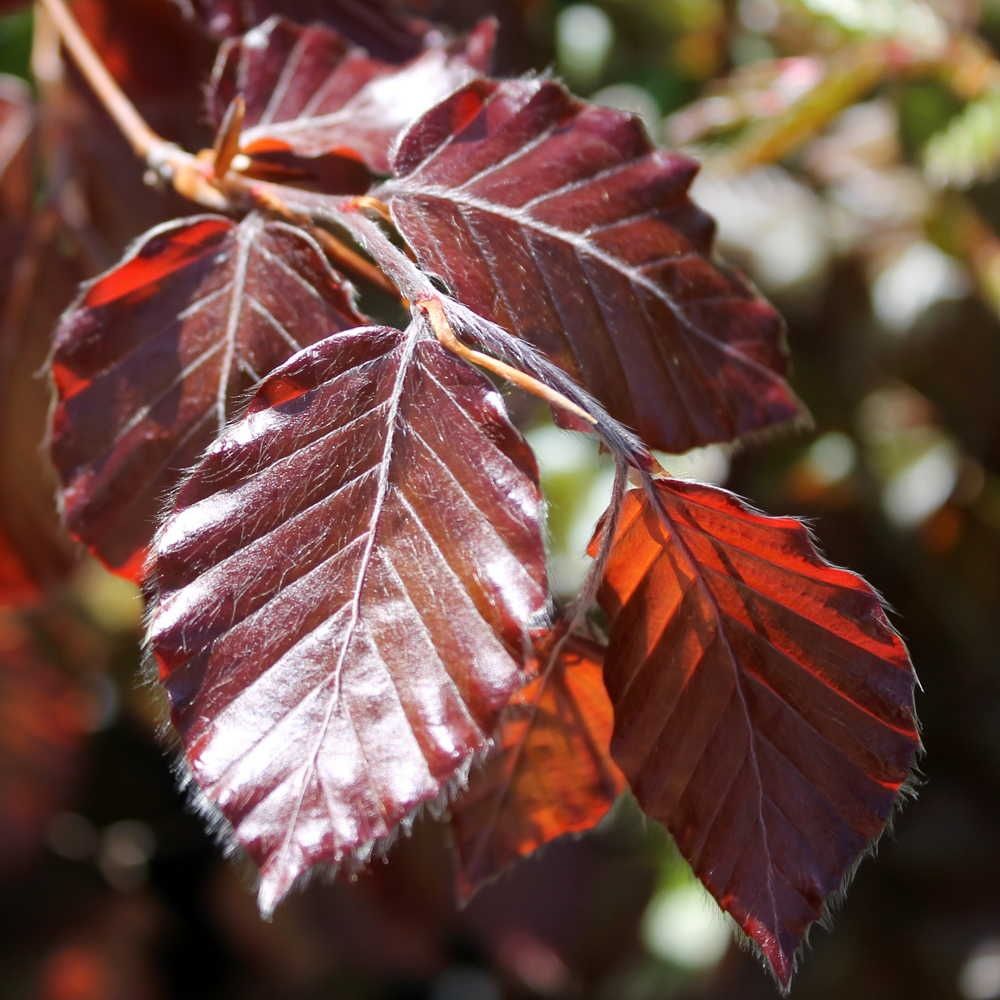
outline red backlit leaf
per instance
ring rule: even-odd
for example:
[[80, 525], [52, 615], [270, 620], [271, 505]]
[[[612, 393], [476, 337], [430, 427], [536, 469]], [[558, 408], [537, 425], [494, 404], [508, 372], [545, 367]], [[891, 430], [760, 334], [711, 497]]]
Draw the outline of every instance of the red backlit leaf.
[[684, 156], [655, 150], [636, 117], [576, 101], [558, 82], [543, 80], [492, 82], [481, 80], [464, 87], [412, 125], [393, 152], [396, 177], [374, 193], [389, 203], [394, 221], [425, 268], [443, 277], [463, 302], [492, 321], [541, 348], [596, 395], [617, 419], [637, 429], [649, 445], [677, 453], [708, 442], [726, 441], [803, 416], [801, 405], [782, 378], [786, 365], [782, 323], [776, 312], [739, 279], [711, 262], [713, 223], [687, 197], [696, 166]]
[[252, 216], [237, 224], [216, 215], [167, 224], [147, 234], [117, 266], [87, 286], [57, 327], [51, 367], [57, 395], [51, 434], [52, 453], [62, 483], [61, 500], [68, 528], [114, 570], [132, 578], [139, 576], [160, 501], [238, 409], [245, 390], [302, 347], [359, 322], [348, 290], [330, 269], [317, 245], [302, 230]]
[[406, 13], [403, 4], [392, 0], [174, 0], [188, 16], [197, 20], [212, 34], [220, 38], [243, 34], [276, 14], [301, 23], [317, 22], [332, 27], [379, 59], [396, 62], [405, 62], [420, 52], [428, 35], [434, 34], [429, 24]]
[[260, 906], [269, 913], [302, 874], [318, 863], [356, 865], [381, 846], [423, 805], [444, 799], [463, 782], [475, 754], [485, 748], [504, 706], [521, 681], [532, 628], [544, 626], [548, 599], [539, 522], [541, 503], [533, 455], [507, 418], [500, 397], [483, 377], [445, 351], [417, 321], [406, 331], [375, 327], [340, 334], [299, 353], [262, 384], [246, 416], [221, 435], [186, 482], [155, 543], [150, 638], [194, 779], [261, 870]]
[[390, 147], [397, 134], [417, 116], [489, 66], [496, 26], [486, 21], [465, 42], [451, 46], [433, 44], [402, 68], [373, 58], [335, 32], [319, 25], [305, 28], [274, 17], [242, 38], [224, 44], [215, 69], [208, 102], [217, 125], [237, 93], [243, 96], [247, 110], [241, 148], [253, 161], [253, 175], [319, 186], [328, 191], [364, 191], [370, 179], [364, 165], [377, 172], [388, 173]]
[[497, 746], [464, 795], [453, 805], [451, 826], [458, 860], [458, 891], [466, 898], [510, 865], [558, 837], [592, 828], [601, 820], [627, 784], [609, 754], [613, 714], [602, 680], [601, 648], [583, 639], [571, 639], [549, 672], [531, 682], [510, 700], [497, 739]]
[[788, 988], [801, 942], [863, 853], [882, 832], [912, 768], [919, 744], [913, 708], [914, 676], [904, 644], [888, 622], [878, 595], [859, 577], [823, 561], [799, 520], [762, 516], [726, 491], [698, 484], [661, 479], [647, 492], [627, 494], [600, 598], [613, 623], [604, 672], [616, 716], [612, 751], [645, 811], [666, 825], [700, 879], [761, 950], [782, 987]]

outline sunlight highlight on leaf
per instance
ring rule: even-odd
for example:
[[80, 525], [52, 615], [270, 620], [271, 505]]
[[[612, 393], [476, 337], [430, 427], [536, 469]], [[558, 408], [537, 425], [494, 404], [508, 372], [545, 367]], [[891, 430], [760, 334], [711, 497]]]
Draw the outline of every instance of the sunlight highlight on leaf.
[[304, 231], [252, 215], [237, 224], [220, 216], [204, 216], [167, 224], [145, 235], [118, 266], [89, 284], [60, 321], [50, 366], [59, 401], [52, 415], [51, 450], [62, 484], [60, 499], [68, 527], [116, 573], [138, 580], [162, 498], [170, 493], [183, 472], [238, 411], [247, 389], [296, 351], [335, 330], [349, 328], [359, 321], [348, 286], [331, 270], [318, 246]]
[[540, 530], [541, 501], [533, 456], [507, 419], [500, 398], [485, 379], [446, 352], [417, 321], [406, 332], [376, 327], [338, 334], [294, 356], [261, 386], [247, 415], [220, 437], [186, 481], [156, 541], [149, 636], [194, 779], [261, 870], [260, 907], [269, 914], [301, 875], [318, 863], [355, 868], [386, 847], [424, 805], [445, 803], [466, 781], [474, 756], [484, 750], [510, 695], [522, 683], [533, 631], [546, 625], [548, 595]]
[[711, 262], [714, 223], [687, 198], [696, 165], [681, 155], [655, 150], [635, 116], [576, 102], [560, 84], [549, 80], [479, 81], [464, 87], [419, 120], [401, 138], [392, 157], [396, 177], [376, 190], [423, 267], [443, 277], [457, 297], [490, 321], [538, 347], [598, 397], [616, 419], [637, 429], [650, 446], [677, 453], [708, 443], [733, 440], [770, 426], [803, 420], [803, 408], [783, 378], [786, 356], [781, 319], [742, 279]]
[[880, 599], [861, 578], [822, 560], [801, 521], [758, 514], [726, 491], [694, 483], [660, 480], [627, 495], [600, 599], [612, 622], [604, 674], [616, 713], [612, 751], [644, 810], [667, 826], [697, 875], [760, 950], [783, 989], [788, 989], [804, 937], [885, 825], [911, 772], [919, 745], [913, 708], [915, 677], [903, 643], [886, 618]]

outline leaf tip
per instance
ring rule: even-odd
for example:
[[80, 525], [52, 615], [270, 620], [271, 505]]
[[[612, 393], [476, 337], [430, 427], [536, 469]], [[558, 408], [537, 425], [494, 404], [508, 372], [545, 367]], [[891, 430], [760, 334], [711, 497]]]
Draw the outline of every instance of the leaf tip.
[[296, 880], [298, 873], [281, 864], [276, 864], [262, 870], [259, 881], [257, 895], [257, 902], [259, 914], [263, 920], [270, 922], [273, 918], [276, 909], [289, 893]]

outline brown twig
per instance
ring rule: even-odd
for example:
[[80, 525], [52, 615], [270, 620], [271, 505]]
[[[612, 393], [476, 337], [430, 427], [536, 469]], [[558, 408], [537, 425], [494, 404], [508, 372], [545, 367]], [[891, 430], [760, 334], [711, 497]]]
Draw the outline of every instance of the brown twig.
[[288, 222], [305, 228], [321, 246], [331, 260], [345, 270], [393, 296], [404, 299], [394, 282], [380, 269], [366, 258], [340, 240], [328, 230], [315, 224], [310, 216], [291, 208], [282, 200], [278, 185], [265, 182], [257, 182], [236, 174], [230, 173], [220, 181], [221, 186], [239, 199], [279, 217]]
[[291, 210], [270, 188], [265, 192], [261, 186], [229, 169], [238, 153], [239, 132], [245, 110], [239, 98], [227, 113], [211, 155], [196, 157], [160, 136], [150, 127], [110, 74], [63, 0], [40, 0], [71, 56], [86, 79], [138, 156], [146, 162], [158, 179], [169, 182], [180, 195], [202, 206], [221, 211], [232, 210], [235, 204], [252, 205], [308, 229], [332, 261], [351, 274], [393, 295], [399, 294], [394, 284], [381, 270], [326, 230], [314, 225], [311, 219]]
[[596, 426], [598, 421], [592, 415], [562, 394], [522, 371], [497, 359], [468, 347], [456, 335], [449, 324], [439, 299], [429, 298], [420, 300], [414, 304], [426, 317], [439, 343], [454, 354], [509, 381], [523, 390], [583, 420], [592, 426]]
[[350, 203], [353, 210], [371, 212], [377, 215], [384, 221], [391, 224], [392, 220], [388, 206], [381, 200], [369, 195], [363, 195], [352, 198]]
[[342, 242], [327, 230], [313, 225], [309, 225], [309, 232], [320, 244], [330, 259], [344, 270], [362, 278], [374, 286], [391, 295], [403, 299], [394, 283], [376, 266]]
[[147, 160], [155, 148], [163, 144], [164, 140], [151, 129], [108, 71], [63, 0], [40, 0], [41, 6], [47, 11], [75, 62], [138, 156]]
[[[402, 297], [395, 284], [386, 274], [336, 237], [284, 203], [271, 185], [261, 185], [229, 169], [238, 151], [238, 133], [243, 114], [241, 103], [234, 104], [227, 115], [214, 152], [200, 159], [160, 137], [146, 122], [112, 77], [63, 0], [40, 0], [79, 68], [135, 151], [159, 177], [168, 180], [180, 194], [204, 206], [224, 210], [233, 208], [233, 202], [253, 205], [308, 229], [335, 263], [389, 293]], [[418, 303], [442, 345], [460, 357], [503, 378], [594, 426], [598, 421], [583, 408], [531, 376], [503, 362], [464, 345], [451, 329], [438, 300], [428, 298]], [[388, 208], [374, 198], [356, 198], [357, 208], [372, 210], [387, 218]]]

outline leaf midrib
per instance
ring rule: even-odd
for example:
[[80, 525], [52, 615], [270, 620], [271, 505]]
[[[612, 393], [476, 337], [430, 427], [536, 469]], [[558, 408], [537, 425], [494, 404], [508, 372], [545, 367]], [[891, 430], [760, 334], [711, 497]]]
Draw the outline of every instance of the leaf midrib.
[[[421, 198], [443, 201], [459, 207], [492, 215], [525, 229], [529, 229], [544, 237], [562, 242], [619, 274], [630, 282], [641, 287], [665, 304], [679, 325], [693, 336], [730, 356], [743, 365], [774, 381], [780, 377], [771, 368], [735, 348], [732, 344], [709, 335], [688, 318], [683, 309], [666, 291], [643, 274], [640, 269], [630, 265], [576, 233], [541, 221], [522, 209], [504, 205], [472, 196], [458, 190], [428, 185], [415, 185], [400, 180], [387, 182], [379, 190], [381, 197], [409, 199]], [[652, 217], [655, 213], [651, 209], [648, 214]]]

